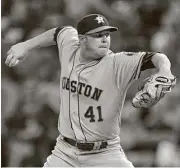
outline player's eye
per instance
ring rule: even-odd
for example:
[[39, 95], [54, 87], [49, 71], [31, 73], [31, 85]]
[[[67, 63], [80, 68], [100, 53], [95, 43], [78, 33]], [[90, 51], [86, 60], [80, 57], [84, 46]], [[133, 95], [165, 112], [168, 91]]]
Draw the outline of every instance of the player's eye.
[[106, 33], [99, 33], [91, 34], [90, 36], [94, 37], [95, 38], [100, 38], [104, 36], [104, 34], [107, 38], [110, 34], [109, 32], [104, 32]]

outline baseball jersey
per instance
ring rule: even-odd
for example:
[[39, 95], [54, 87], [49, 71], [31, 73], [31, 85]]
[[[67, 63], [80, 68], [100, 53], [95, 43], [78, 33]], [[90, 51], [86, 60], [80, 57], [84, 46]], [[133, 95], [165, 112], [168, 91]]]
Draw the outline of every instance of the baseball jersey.
[[80, 53], [80, 45], [77, 30], [72, 27], [65, 27], [56, 30], [55, 39], [56, 40], [59, 52], [59, 58], [61, 67], [60, 86], [60, 111], [58, 125], [59, 132], [64, 136], [81, 141], [92, 141], [107, 140], [115, 138], [119, 136], [122, 110], [127, 90], [134, 80], [138, 79], [141, 71], [144, 56], [148, 54], [145, 52], [138, 52], [134, 53], [128, 52], [124, 52], [114, 53], [109, 50], [108, 54], [99, 60], [95, 60], [86, 64], [79, 61]]

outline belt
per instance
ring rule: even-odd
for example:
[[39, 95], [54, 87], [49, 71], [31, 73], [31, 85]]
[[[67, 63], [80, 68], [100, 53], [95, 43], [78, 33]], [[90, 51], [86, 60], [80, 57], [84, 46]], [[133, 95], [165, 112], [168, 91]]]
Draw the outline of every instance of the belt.
[[97, 150], [102, 149], [107, 147], [108, 143], [104, 141], [92, 142], [78, 142], [72, 139], [65, 137], [62, 139], [71, 145], [77, 147], [77, 148], [82, 150], [87, 151], [95, 150], [95, 149]]

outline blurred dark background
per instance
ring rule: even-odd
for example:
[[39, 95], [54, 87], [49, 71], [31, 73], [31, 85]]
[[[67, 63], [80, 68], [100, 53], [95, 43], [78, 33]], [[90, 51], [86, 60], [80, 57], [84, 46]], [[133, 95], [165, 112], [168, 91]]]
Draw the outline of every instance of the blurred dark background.
[[[60, 71], [58, 58], [58, 54], [56, 46], [35, 50], [29, 53], [29, 57], [21, 62], [17, 67], [9, 68], [4, 64], [7, 52], [12, 45], [35, 36], [51, 28], [59, 26], [69, 25], [76, 26], [76, 22], [86, 14], [95, 13], [99, 13], [108, 18], [111, 24], [118, 27], [120, 30], [112, 35], [112, 45], [111, 49], [115, 52], [126, 51], [156, 51], [165, 53], [169, 58], [172, 64], [172, 71], [174, 75], [179, 76], [180, 72], [180, 1], [178, 0], [78, 0], [2, 0], [1, 3], [1, 61], [1, 124], [1, 160], [2, 166], [33, 166], [35, 167], [42, 166], [55, 144], [56, 137], [58, 136], [57, 124], [59, 111], [59, 79]], [[131, 100], [139, 84], [137, 81], [129, 90], [125, 104], [122, 118], [121, 139], [121, 143], [129, 159], [133, 162], [134, 166], [180, 166], [180, 84], [178, 79], [177, 85], [172, 92], [164, 97], [157, 105], [150, 109], [136, 109], [132, 107]]]

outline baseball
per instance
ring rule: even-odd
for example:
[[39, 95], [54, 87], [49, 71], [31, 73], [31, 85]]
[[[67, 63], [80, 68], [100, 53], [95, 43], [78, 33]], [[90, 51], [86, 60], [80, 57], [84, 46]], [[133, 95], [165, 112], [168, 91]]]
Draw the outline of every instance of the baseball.
[[16, 60], [15, 64], [16, 66], [19, 62], [19, 60]]

